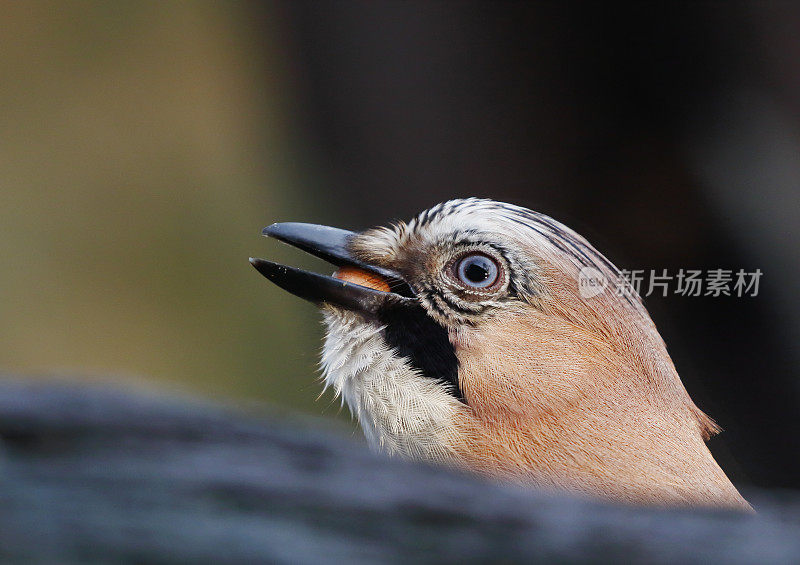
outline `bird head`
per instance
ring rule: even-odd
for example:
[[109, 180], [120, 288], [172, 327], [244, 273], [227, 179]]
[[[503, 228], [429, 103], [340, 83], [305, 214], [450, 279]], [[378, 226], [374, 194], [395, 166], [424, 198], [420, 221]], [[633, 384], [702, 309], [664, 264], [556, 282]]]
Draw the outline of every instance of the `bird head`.
[[[357, 233], [311, 224], [281, 223], [266, 227], [263, 233], [330, 261], [340, 269], [331, 278], [259, 259], [250, 262], [273, 283], [321, 306], [327, 330], [322, 356], [323, 380], [341, 396], [361, 424], [369, 444], [385, 452], [553, 488], [633, 502], [746, 505], [709, 453], [703, 441], [718, 429], [693, 403], [683, 386], [661, 338], [640, 299], [613, 264], [577, 233], [547, 216], [514, 205], [474, 198], [446, 202], [424, 211], [410, 221]], [[587, 293], [587, 272], [595, 285]]]

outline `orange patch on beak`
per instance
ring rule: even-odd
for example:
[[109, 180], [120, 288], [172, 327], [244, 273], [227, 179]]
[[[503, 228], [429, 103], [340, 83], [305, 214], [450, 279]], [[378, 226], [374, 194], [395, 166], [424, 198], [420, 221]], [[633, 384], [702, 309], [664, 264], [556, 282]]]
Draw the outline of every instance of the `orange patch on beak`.
[[345, 281], [376, 290], [386, 292], [390, 292], [390, 287], [387, 281], [381, 277], [377, 275], [355, 267], [343, 266], [334, 273], [332, 277]]

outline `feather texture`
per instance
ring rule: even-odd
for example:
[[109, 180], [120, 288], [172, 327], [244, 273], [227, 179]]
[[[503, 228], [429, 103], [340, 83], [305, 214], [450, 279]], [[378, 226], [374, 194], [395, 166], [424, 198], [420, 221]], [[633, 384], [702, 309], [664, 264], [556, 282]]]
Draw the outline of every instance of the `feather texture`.
[[[325, 307], [326, 338], [322, 359], [324, 380], [340, 394], [362, 425], [370, 444], [391, 454], [427, 460], [549, 488], [577, 492], [630, 503], [687, 504], [750, 509], [712, 457], [704, 442], [720, 428], [691, 402], [661, 338], [638, 295], [627, 286], [622, 294], [609, 291], [585, 298], [578, 286], [581, 270], [590, 267], [616, 283], [620, 271], [581, 236], [551, 218], [520, 207], [487, 200], [469, 199], [447, 202], [427, 210], [409, 222], [356, 234], [350, 241], [351, 252], [362, 261], [399, 272], [416, 293], [429, 318], [444, 329], [455, 357], [458, 396], [443, 375], [430, 374], [386, 338], [391, 316], [378, 321], [332, 307]], [[492, 292], [473, 291], [452, 280], [445, 267], [463, 250], [477, 249], [496, 261], [504, 279]], [[430, 355], [445, 355], [441, 349], [431, 349]]]

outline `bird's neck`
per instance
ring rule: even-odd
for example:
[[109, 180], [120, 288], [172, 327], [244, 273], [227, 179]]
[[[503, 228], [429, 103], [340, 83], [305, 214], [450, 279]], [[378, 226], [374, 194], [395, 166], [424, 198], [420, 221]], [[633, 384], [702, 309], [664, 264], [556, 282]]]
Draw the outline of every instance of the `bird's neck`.
[[473, 414], [463, 419], [461, 438], [468, 437], [470, 441], [456, 443], [457, 459], [464, 467], [490, 476], [502, 476], [518, 481], [556, 490], [567, 490], [622, 502], [670, 505], [682, 504], [749, 508], [713, 458], [690, 419], [668, 418], [654, 410], [643, 410], [638, 406], [611, 405], [599, 400], [577, 403], [572, 410], [556, 414], [548, 413], [513, 420], [501, 419]]
[[616, 500], [668, 504], [697, 504], [749, 508], [715, 461], [703, 440], [702, 414], [690, 400], [662, 344], [651, 344], [648, 355], [627, 351], [592, 332], [554, 316], [510, 315], [471, 335], [463, 333], [455, 338], [460, 362], [460, 383], [470, 409], [462, 414], [463, 436], [471, 439], [459, 445], [459, 455], [465, 466], [490, 474], [507, 475], [546, 487], [581, 491]]

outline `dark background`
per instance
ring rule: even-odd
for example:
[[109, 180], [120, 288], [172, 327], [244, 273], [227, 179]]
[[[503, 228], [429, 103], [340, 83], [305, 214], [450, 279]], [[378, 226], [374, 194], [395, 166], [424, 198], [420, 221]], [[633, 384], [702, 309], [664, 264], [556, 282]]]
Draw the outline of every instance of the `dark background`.
[[268, 286], [245, 262], [253, 254], [305, 266], [320, 264], [257, 237], [261, 226], [280, 220], [309, 221], [356, 229], [407, 217], [448, 197], [481, 196], [510, 201], [549, 214], [582, 233], [622, 269], [762, 269], [761, 292], [754, 298], [649, 297], [645, 300], [691, 396], [727, 430], [709, 445], [735, 483], [800, 488], [800, 374], [800, 302], [796, 290], [800, 267], [795, 248], [800, 212], [800, 10], [789, 3], [604, 4], [427, 2], [288, 2], [259, 4], [40, 4], [7, 8], [0, 40], [0, 71], [4, 75], [0, 121], [0, 253], [4, 258], [0, 367], [21, 373], [119, 374], [119, 380], [158, 381], [215, 397], [264, 400], [306, 412], [336, 415], [338, 406], [328, 397], [314, 405], [319, 389], [313, 378], [321, 331], [312, 308]]

